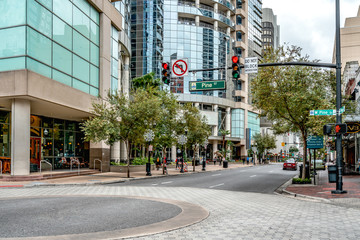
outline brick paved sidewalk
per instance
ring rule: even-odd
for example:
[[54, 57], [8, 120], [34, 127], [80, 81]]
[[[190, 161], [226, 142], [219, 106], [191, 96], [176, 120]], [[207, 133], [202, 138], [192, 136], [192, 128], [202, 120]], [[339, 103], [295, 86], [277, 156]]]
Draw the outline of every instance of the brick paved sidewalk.
[[[134, 179], [150, 178], [159, 177], [164, 177], [162, 169], [156, 170], [151, 170], [152, 176], [146, 176], [145, 165], [144, 167], [144, 171], [138, 172], [134, 172], [130, 173], [130, 178], [127, 178], [127, 173], [109, 172], [99, 173], [88, 175], [73, 176], [60, 178], [49, 179], [45, 180], [20, 181], [0, 181], [0, 188], [9, 187], [29, 187], [39, 185], [85, 185], [102, 184], [127, 181]], [[218, 164], [214, 165], [210, 163], [206, 165], [206, 171], [217, 171], [236, 168], [243, 167], [250, 167], [254, 165], [245, 165], [238, 163], [229, 163], [228, 168], [224, 168]], [[193, 172], [193, 166], [188, 166], [187, 172], [181, 173], [179, 169], [177, 169], [173, 166], [168, 166], [168, 175], [173, 175], [188, 174], [204, 172], [201, 165], [195, 167], [195, 172]], [[43, 174], [47, 174], [50, 172], [43, 172]], [[40, 173], [36, 173], [37, 175]]]
[[345, 190], [348, 192], [345, 194], [332, 194], [331, 191], [336, 189], [336, 183], [328, 183], [328, 173], [325, 169], [325, 171], [318, 171], [319, 177], [319, 184], [314, 186], [315, 185], [306, 185], [292, 184], [288, 186], [285, 190], [294, 194], [329, 199], [353, 198], [360, 198], [360, 175], [349, 175], [343, 176], [343, 190]]

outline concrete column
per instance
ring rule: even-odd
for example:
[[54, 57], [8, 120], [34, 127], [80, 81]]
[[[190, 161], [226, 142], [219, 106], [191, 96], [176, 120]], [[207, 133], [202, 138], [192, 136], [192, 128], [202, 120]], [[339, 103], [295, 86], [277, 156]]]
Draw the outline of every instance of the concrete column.
[[29, 153], [30, 145], [30, 101], [22, 99], [12, 99], [11, 124], [11, 176], [22, 175], [30, 175], [30, 151]]
[[118, 141], [119, 142], [115, 142], [111, 148], [110, 152], [111, 156], [110, 158], [111, 160], [115, 160], [115, 162], [119, 162], [120, 160], [120, 142]]
[[229, 10], [227, 11], [226, 12], [227, 18], [229, 18], [230, 20], [231, 16], [231, 11]]
[[128, 154], [127, 156], [127, 150], [126, 145], [124, 141], [121, 141], [120, 144], [120, 160], [126, 161], [127, 159]]
[[[218, 136], [218, 125], [215, 125], [214, 128], [214, 134], [212, 135], [217, 136]], [[218, 105], [213, 105], [213, 109], [215, 113], [216, 112], [217, 114], [218, 110]]]
[[[104, 172], [109, 172], [110, 170], [110, 146], [104, 143], [106, 142], [102, 141], [98, 143], [92, 142], [90, 142], [90, 162], [89, 166], [90, 168], [94, 168], [94, 160], [97, 159], [101, 160], [102, 170]], [[99, 169], [101, 168], [100, 163], [101, 162], [97, 161], [95, 163], [95, 168]]]
[[217, 13], [218, 11], [218, 3], [215, 3], [213, 7], [214, 7], [214, 12]]
[[194, 106], [199, 109], [199, 105], [200, 105], [197, 101], [196, 103], [195, 101]]
[[[229, 107], [227, 107], [226, 110], [225, 128], [225, 130], [231, 132], [231, 108]], [[230, 134], [226, 135], [228, 136], [232, 135]]]
[[102, 96], [106, 96], [108, 91], [109, 91], [111, 84], [111, 61], [110, 63], [111, 55], [111, 21], [104, 13], [100, 13], [100, 67], [100, 95]]
[[195, 0], [195, 7], [199, 8], [200, 6], [200, 0]]
[[200, 20], [199, 16], [195, 16], [195, 25], [198, 26], [200, 25]]
[[122, 80], [123, 80], [122, 86], [123, 86], [122, 92], [127, 95], [129, 94], [130, 82], [130, 65], [129, 67], [130, 62], [130, 58], [129, 56], [125, 56], [124, 59], [124, 69], [123, 76]]
[[171, 160], [174, 161], [175, 161], [177, 152], [177, 150], [176, 146], [172, 146], [171, 149]]
[[214, 140], [213, 143], [213, 159], [215, 156], [215, 154], [218, 150], [218, 140]]
[[216, 30], [217, 32], [218, 28], [218, 21], [215, 20], [214, 23], [214, 30]]

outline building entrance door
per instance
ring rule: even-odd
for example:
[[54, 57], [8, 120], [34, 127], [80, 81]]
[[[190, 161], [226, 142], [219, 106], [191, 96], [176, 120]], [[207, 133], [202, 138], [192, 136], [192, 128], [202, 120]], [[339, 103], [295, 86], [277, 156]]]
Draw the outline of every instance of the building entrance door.
[[35, 164], [39, 167], [40, 167], [41, 153], [41, 138], [33, 137], [31, 137], [30, 140], [30, 162], [31, 164]]

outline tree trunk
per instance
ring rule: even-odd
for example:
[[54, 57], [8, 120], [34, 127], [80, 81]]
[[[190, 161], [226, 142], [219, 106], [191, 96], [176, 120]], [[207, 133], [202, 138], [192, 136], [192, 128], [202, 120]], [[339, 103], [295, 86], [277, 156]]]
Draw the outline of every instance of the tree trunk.
[[127, 178], [130, 178], [130, 148], [128, 140], [126, 141], [127, 155], [128, 155], [127, 158], [128, 158], [127, 161]]
[[303, 146], [304, 146], [303, 151], [303, 167], [302, 176], [302, 180], [304, 180], [306, 175], [305, 176], [306, 171], [306, 167], [307, 153], [307, 135], [304, 129], [303, 131], [302, 129], [301, 134], [302, 132]]

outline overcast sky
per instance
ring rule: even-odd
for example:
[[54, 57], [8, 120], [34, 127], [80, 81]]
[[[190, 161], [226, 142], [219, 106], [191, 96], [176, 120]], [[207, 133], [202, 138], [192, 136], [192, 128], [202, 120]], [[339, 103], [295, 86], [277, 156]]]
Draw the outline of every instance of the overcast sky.
[[[335, 0], [263, 0], [263, 8], [272, 8], [275, 15], [277, 15], [277, 24], [280, 25], [280, 44], [287, 43], [303, 48], [302, 55], [308, 54], [311, 59], [319, 59], [325, 63], [331, 63], [335, 38]], [[344, 27], [345, 18], [356, 16], [360, 4], [360, 0], [340, 0], [340, 27]]]

